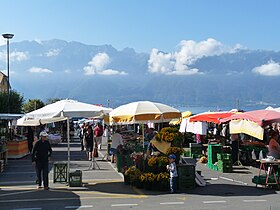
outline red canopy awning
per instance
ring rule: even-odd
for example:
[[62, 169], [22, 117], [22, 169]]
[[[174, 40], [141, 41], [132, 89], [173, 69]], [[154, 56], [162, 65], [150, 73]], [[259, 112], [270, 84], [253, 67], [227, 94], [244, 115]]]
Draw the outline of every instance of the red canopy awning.
[[256, 111], [251, 111], [239, 114], [235, 114], [229, 117], [225, 118], [221, 120], [221, 123], [226, 122], [233, 120], [243, 119], [245, 120], [249, 120], [254, 122], [261, 126], [265, 126], [274, 122], [280, 122], [280, 112], [279, 112], [272, 110], [254, 110]]
[[217, 124], [221, 122], [220, 121], [221, 119], [229, 117], [235, 114], [235, 112], [232, 112], [228, 111], [226, 112], [206, 112], [192, 116], [191, 118], [190, 116], [190, 122], [201, 121], [208, 122], [212, 122]]

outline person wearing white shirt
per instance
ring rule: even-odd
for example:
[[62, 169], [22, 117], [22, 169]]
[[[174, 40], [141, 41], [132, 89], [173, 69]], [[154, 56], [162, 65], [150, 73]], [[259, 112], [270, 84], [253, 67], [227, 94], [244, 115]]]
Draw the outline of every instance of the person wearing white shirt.
[[121, 134], [120, 133], [120, 129], [117, 129], [115, 133], [112, 136], [112, 142], [110, 152], [112, 155], [111, 163], [112, 161], [112, 164], [115, 160], [115, 155], [117, 154], [117, 150], [120, 145], [123, 145], [123, 139]]

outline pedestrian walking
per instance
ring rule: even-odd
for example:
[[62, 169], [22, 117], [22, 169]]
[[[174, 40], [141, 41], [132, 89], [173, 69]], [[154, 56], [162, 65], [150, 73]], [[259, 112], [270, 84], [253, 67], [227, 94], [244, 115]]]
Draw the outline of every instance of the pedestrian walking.
[[86, 131], [86, 125], [87, 124], [83, 123], [80, 129], [79, 134], [80, 141], [81, 145], [81, 151], [84, 151], [85, 145], [84, 139], [84, 135]]
[[100, 122], [98, 122], [94, 129], [94, 134], [95, 142], [96, 146], [95, 147], [99, 148], [101, 150], [102, 139], [103, 133], [103, 128]]
[[93, 131], [92, 127], [88, 124], [86, 126], [86, 132], [84, 134], [85, 141], [86, 145], [85, 145], [87, 153], [88, 160], [90, 161], [92, 160], [93, 146], [93, 137], [94, 139]]
[[37, 189], [42, 188], [42, 180], [45, 191], [49, 189], [48, 175], [49, 169], [49, 161], [52, 153], [52, 149], [50, 144], [47, 140], [48, 134], [44, 131], [40, 133], [40, 138], [35, 144], [33, 148], [31, 156], [32, 160], [32, 164], [35, 165], [38, 182], [36, 183], [38, 184]]
[[171, 164], [167, 165], [167, 169], [170, 173], [170, 185], [171, 193], [175, 193], [177, 190], [177, 182], [178, 176], [175, 160], [176, 160], [176, 156], [174, 154], [170, 154], [172, 155], [169, 155], [169, 159], [170, 163]]

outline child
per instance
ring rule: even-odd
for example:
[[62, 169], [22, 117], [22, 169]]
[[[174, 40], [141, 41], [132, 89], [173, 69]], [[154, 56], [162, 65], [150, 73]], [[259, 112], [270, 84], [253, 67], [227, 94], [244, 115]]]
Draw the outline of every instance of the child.
[[170, 185], [171, 193], [175, 193], [177, 189], [177, 181], [178, 175], [176, 167], [176, 163], [175, 162], [176, 156], [174, 154], [170, 154], [172, 155], [169, 155], [169, 159], [170, 163], [171, 164], [167, 165], [167, 170], [170, 171]]

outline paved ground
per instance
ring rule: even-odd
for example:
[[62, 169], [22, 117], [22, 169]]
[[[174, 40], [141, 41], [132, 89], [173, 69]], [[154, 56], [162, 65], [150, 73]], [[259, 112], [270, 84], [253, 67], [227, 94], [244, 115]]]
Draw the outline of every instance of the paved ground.
[[[279, 195], [277, 190], [258, 188], [251, 182], [252, 177], [258, 173], [258, 169], [251, 167], [236, 167], [234, 173], [223, 173], [211, 170], [204, 164], [197, 164], [197, 170], [201, 170], [204, 177], [207, 182], [207, 187], [200, 187], [173, 195], [166, 193], [141, 190], [125, 185], [124, 184], [122, 175], [116, 172], [115, 166], [106, 161], [102, 161], [102, 157], [106, 153], [106, 149], [100, 152], [100, 157], [96, 159], [101, 170], [89, 170], [90, 162], [86, 160], [86, 153], [81, 151], [78, 143], [71, 143], [71, 170], [82, 170], [83, 180], [84, 187], [69, 187], [64, 183], [53, 183], [53, 170], [50, 171], [50, 191], [36, 189], [34, 168], [31, 166], [30, 156], [17, 160], [9, 160], [4, 172], [0, 174], [0, 209], [34, 210], [47, 209], [110, 209], [114, 208], [125, 209], [142, 209], [146, 208], [159, 209], [229, 209], [280, 210], [280, 205], [278, 201]], [[63, 143], [53, 147], [54, 153], [50, 164], [52, 169], [54, 161], [67, 161], [67, 144]]]

